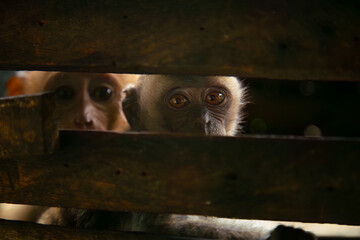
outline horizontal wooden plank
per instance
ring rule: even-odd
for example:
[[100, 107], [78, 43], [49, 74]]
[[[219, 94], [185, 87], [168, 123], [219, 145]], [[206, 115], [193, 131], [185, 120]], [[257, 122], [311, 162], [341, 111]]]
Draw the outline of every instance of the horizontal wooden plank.
[[0, 158], [12, 157], [39, 154], [48, 153], [52, 152], [56, 147], [58, 135], [58, 113], [55, 102], [54, 95], [50, 93], [46, 93], [44, 94], [36, 94], [24, 97], [15, 97], [1, 98], [0, 103]]
[[[64, 227], [43, 225], [39, 225], [34, 223], [2, 220], [0, 218], [0, 235], [2, 236], [2, 240], [35, 240], [44, 239], [61, 240], [65, 239], [80, 240], [100, 239], [105, 240], [132, 240], [169, 239], [177, 240], [178, 239], [187, 240], [196, 239], [200, 240], [200, 238], [194, 238], [171, 236], [165, 236], [156, 234], [142, 233], [119, 232], [99, 230], [77, 229], [69, 227]], [[318, 240], [355, 240], [358, 238], [340, 237], [318, 237]]]
[[[353, 224], [360, 224], [359, 218], [352, 213], [360, 211], [360, 205], [353, 199], [358, 199], [360, 194], [359, 175], [360, 139], [310, 139], [286, 137], [232, 137], [130, 134], [88, 131], [60, 131], [61, 151], [48, 155], [11, 159], [2, 159], [0, 170], [0, 202], [24, 203], [29, 204], [102, 209], [107, 210], [194, 214], [251, 219], [260, 219]], [[8, 171], [16, 173], [9, 175]]]
[[148, 73], [219, 75], [236, 75], [244, 77], [256, 77], [282, 79], [359, 80], [360, 72], [360, 13], [360, 2], [356, 0], [341, 1], [331, 0], [322, 0], [309, 2], [300, 0], [252, 1], [227, 0], [210, 2], [205, 0], [148, 1], [142, 0], [69, 1], [44, 0], [38, 1], [9, 1], [2, 1], [0, 8], [0, 69], [25, 69], [104, 72]]
[[50, 226], [41, 225], [33, 223], [12, 221], [6, 221], [0, 219], [0, 235], [2, 240], [38, 240], [42, 239], [61, 240], [67, 239], [76, 240], [89, 240], [93, 239], [112, 240], [137, 240], [168, 239], [182, 239], [187, 240], [192, 238], [185, 238], [156, 235], [155, 234], [133, 233], [118, 232], [106, 231], [102, 231], [79, 229], [72, 228], [68, 227]]
[[357, 240], [360, 238], [356, 238], [342, 237], [318, 237], [318, 240]]

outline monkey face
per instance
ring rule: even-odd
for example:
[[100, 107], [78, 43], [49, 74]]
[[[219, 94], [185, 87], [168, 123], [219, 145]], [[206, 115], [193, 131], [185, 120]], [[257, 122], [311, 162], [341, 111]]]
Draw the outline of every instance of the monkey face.
[[172, 89], [165, 93], [164, 97], [160, 101], [162, 100], [162, 103], [157, 104], [161, 119], [164, 119], [162, 127], [165, 131], [188, 133], [218, 135], [226, 135], [226, 130], [225, 121], [228, 110], [231, 105], [231, 93], [223, 86], [217, 86], [177, 87]]
[[69, 73], [56, 73], [50, 75], [47, 83], [44, 88], [44, 91], [54, 91], [60, 110], [60, 127], [68, 129], [85, 129], [112, 130], [116, 128], [119, 130], [126, 130], [129, 126], [121, 110], [121, 96], [122, 86], [116, 78], [111, 74]]
[[233, 77], [200, 77], [180, 76], [146, 75], [141, 79], [137, 88], [129, 91], [124, 103], [124, 110], [133, 130], [141, 130], [163, 132], [174, 132], [215, 135], [234, 135], [240, 118], [239, 115], [243, 90], [237, 79]]

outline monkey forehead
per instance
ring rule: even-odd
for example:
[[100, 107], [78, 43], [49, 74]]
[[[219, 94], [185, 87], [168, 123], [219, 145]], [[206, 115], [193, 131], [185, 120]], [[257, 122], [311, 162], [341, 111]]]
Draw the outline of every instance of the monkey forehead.
[[235, 98], [239, 97], [240, 98], [242, 94], [242, 87], [240, 82], [236, 77], [220, 76], [190, 76], [168, 75], [144, 75], [140, 82], [140, 86], [144, 92], [150, 88], [153, 94], [161, 94], [166, 92], [171, 89], [176, 88], [200, 88], [217, 87], [221, 87], [225, 88], [229, 90]]
[[42, 71], [23, 71], [18, 77], [22, 80], [24, 87], [24, 94], [37, 93], [57, 86], [54, 85], [71, 84], [79, 84], [83, 86], [90, 78], [92, 81], [105, 80], [104, 82], [108, 80], [112, 82], [111, 85], [115, 85], [117, 88], [121, 89], [125, 88], [129, 84], [135, 84], [141, 75], [133, 74], [124, 74], [102, 73], [90, 73], [68, 72]]
[[126, 87], [127, 85], [132, 84], [136, 84], [136, 83], [141, 76], [142, 75], [134, 74], [121, 74], [109, 73], [109, 76], [113, 77], [118, 83], [122, 89]]
[[144, 77], [143, 76], [144, 84], [148, 83], [150, 84], [154, 84], [158, 83], [162, 85], [163, 86], [169, 86], [171, 87], [175, 85], [178, 85], [182, 87], [203, 87], [212, 86], [218, 84], [228, 85], [229, 84], [238, 84], [237, 78], [233, 77], [210, 76], [191, 76], [169, 75], [146, 75]]
[[22, 81], [23, 79], [24, 89], [24, 93], [27, 94], [32, 93], [36, 93], [45, 89], [46, 84], [47, 84], [49, 79], [57, 73], [57, 72], [36, 71], [26, 71], [21, 76]]
[[83, 81], [89, 82], [90, 81], [104, 81], [113, 80], [113, 79], [112, 75], [105, 73], [96, 73], [76, 72], [53, 72], [49, 77], [49, 81], [52, 82], [65, 82], [69, 83], [73, 82], [74, 83], [78, 83], [82, 84]]
[[74, 83], [82, 85], [86, 82], [86, 84], [91, 84], [89, 83], [95, 84], [106, 83], [117, 86], [121, 89], [122, 89], [127, 85], [131, 83], [136, 83], [136, 82], [139, 77], [139, 75], [133, 74], [125, 74], [103, 73], [97, 73], [75, 72], [59, 72], [49, 78], [51, 82], [54, 78], [54, 82], [55, 81], [60, 78], [63, 83]]

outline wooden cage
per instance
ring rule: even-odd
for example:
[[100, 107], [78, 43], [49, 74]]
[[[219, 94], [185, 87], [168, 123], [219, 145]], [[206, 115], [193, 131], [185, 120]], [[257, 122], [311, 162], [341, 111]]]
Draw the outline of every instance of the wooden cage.
[[[51, 93], [24, 97], [10, 98], [0, 101], [0, 202], [110, 210], [208, 215], [222, 217], [360, 225], [360, 209], [359, 198], [360, 138], [338, 137], [306, 138], [302, 137], [249, 135], [238, 137], [193, 136], [58, 130]], [[360, 81], [360, 2], [355, 0], [343, 1], [328, 0], [310, 1], [297, 0], [255, 1], [226, 0], [222, 1], [186, 0], [165, 1], [123, 0], [86, 1], [23, 0], [19, 1], [2, 1], [0, 8], [0, 69], [103, 72], [153, 74], [233, 75], [246, 78], [295, 80]], [[145, 234], [74, 229], [0, 220], [0, 239], [160, 239], [169, 237]], [[192, 179], [192, 184], [186, 184], [186, 179]]]

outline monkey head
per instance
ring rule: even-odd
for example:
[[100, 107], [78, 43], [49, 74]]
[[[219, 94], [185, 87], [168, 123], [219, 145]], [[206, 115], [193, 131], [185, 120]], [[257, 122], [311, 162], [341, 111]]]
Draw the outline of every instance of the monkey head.
[[137, 75], [119, 74], [89, 73], [57, 72], [45, 72], [34, 71], [25, 73], [22, 77], [24, 84], [24, 93], [33, 93], [45, 91], [54, 91], [60, 111], [60, 127], [67, 129], [84, 129], [113, 130], [124, 131], [129, 129], [129, 125], [122, 110], [121, 102], [122, 98], [122, 90], [130, 83], [135, 83], [138, 77]]
[[244, 104], [244, 89], [238, 79], [234, 77], [228, 77], [210, 76], [206, 77], [198, 76], [179, 76], [157, 75], [144, 75], [140, 79], [136, 87], [125, 89], [126, 97], [123, 102], [124, 111], [131, 126], [132, 130], [139, 131], [174, 132], [216, 135], [235, 135], [242, 119], [242, 108]]

